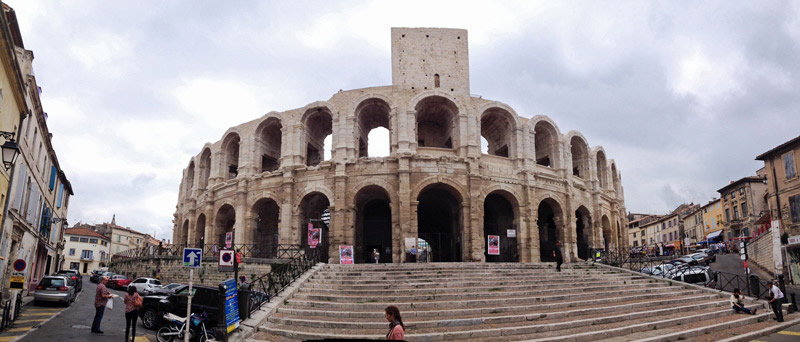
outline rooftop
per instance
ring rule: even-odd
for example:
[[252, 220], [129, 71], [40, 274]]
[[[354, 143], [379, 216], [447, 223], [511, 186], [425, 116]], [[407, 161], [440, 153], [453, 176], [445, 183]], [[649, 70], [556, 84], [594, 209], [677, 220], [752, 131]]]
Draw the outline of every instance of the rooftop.
[[749, 177], [744, 177], [736, 181], [734, 181], [716, 191], [722, 194], [744, 183], [756, 183], [754, 182], [762, 183], [766, 181], [766, 178], [761, 177], [757, 176], [747, 176]]
[[800, 135], [772, 149], [757, 156], [754, 160], [760, 160], [764, 161], [771, 156], [777, 153], [780, 153], [789, 148], [795, 145], [800, 145]]
[[65, 234], [71, 235], [75, 235], [92, 237], [101, 238], [106, 240], [110, 239], [90, 229], [86, 228], [68, 228], [65, 230]]

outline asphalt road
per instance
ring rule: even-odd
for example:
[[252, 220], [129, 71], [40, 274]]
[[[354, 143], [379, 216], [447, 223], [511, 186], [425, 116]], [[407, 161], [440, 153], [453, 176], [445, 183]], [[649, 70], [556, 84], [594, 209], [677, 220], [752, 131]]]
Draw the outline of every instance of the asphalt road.
[[[105, 334], [94, 334], [89, 331], [95, 314], [94, 304], [94, 297], [97, 285], [89, 281], [88, 277], [84, 276], [83, 289], [74, 303], [70, 307], [37, 328], [31, 331], [20, 340], [33, 342], [73, 340], [84, 341], [124, 341], [125, 328], [124, 305], [122, 301], [125, 291], [111, 290], [109, 291], [120, 296], [119, 298], [114, 298], [114, 310], [106, 310], [100, 328]], [[137, 319], [137, 337], [136, 342], [143, 341], [155, 341], [155, 332], [144, 328]]]

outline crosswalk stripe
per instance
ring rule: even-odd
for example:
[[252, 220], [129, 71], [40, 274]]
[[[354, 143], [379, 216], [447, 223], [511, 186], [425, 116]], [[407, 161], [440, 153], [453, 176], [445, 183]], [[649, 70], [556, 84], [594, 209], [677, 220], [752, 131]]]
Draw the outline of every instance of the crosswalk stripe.
[[779, 331], [778, 334], [786, 335], [799, 336], [800, 336], [800, 332], [788, 331]]
[[149, 342], [150, 340], [145, 336], [137, 336], [136, 338], [135, 336], [134, 342]]
[[[53, 315], [58, 312], [53, 312], [49, 313], [31, 313], [27, 314], [27, 315], [32, 316], [49, 316]], [[26, 315], [24, 314], [23, 314], [19, 316], [21, 317], [25, 317]]]
[[42, 319], [36, 319], [22, 320], [18, 320], [14, 321], [14, 324], [18, 324], [36, 322], [42, 322], [48, 319], [44, 318], [40, 318]]
[[0, 342], [8, 342], [15, 341], [20, 336], [0, 336]]
[[12, 332], [22, 332], [31, 330], [34, 327], [20, 327], [16, 328], [12, 328], [7, 330], [7, 331]]

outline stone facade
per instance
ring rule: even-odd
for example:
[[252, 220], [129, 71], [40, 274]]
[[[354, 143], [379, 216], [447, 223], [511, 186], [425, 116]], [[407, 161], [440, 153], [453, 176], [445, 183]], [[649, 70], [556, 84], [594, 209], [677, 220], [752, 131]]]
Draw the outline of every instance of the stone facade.
[[725, 214], [725, 219], [726, 225], [730, 228], [727, 232], [726, 239], [730, 239], [750, 236], [755, 229], [755, 222], [761, 218], [762, 214], [766, 213], [767, 206], [765, 198], [767, 187], [766, 182], [766, 178], [759, 176], [752, 176], [750, 177], [745, 177], [729, 184], [718, 190], [721, 196], [722, 210]]
[[[264, 257], [270, 257], [275, 244], [307, 244], [307, 226], [322, 227], [322, 250], [330, 262], [338, 262], [338, 245], [354, 245], [356, 262], [362, 262], [373, 248], [382, 250], [382, 262], [406, 262], [406, 239], [422, 238], [430, 245], [433, 261], [537, 261], [550, 259], [554, 240], [562, 241], [566, 260], [586, 257], [586, 247], [625, 246], [627, 238], [622, 227], [627, 225], [621, 176], [613, 159], [609, 159], [601, 146], [591, 147], [580, 131], [561, 132], [553, 120], [541, 114], [527, 119], [506, 104], [469, 94], [467, 30], [395, 28], [391, 30], [393, 85], [337, 92], [328, 101], [317, 101], [297, 109], [268, 113], [259, 118], [228, 129], [220, 141], [206, 144], [184, 170], [174, 221], [174, 242], [187, 245], [222, 244], [226, 232], [232, 232], [236, 242], [263, 246]], [[377, 158], [368, 156], [368, 131], [380, 126], [390, 131], [390, 156]], [[500, 235], [501, 256], [486, 254], [487, 235]], [[324, 139], [332, 134], [331, 160], [324, 160]], [[481, 137], [488, 141], [488, 154], [481, 153]]]
[[[187, 284], [189, 280], [188, 268], [184, 267], [181, 258], [177, 256], [164, 256], [158, 257], [131, 258], [113, 261], [108, 268], [112, 272], [125, 275], [132, 279], [140, 277], [158, 277], [164, 285], [171, 283], [182, 283]], [[200, 268], [195, 270], [194, 274], [193, 283], [201, 285], [215, 286], [224, 280], [234, 278], [234, 272], [219, 272], [217, 257], [204, 257]], [[245, 276], [248, 282], [259, 276], [269, 273], [272, 265], [267, 259], [254, 259], [244, 258], [239, 266], [239, 276]]]

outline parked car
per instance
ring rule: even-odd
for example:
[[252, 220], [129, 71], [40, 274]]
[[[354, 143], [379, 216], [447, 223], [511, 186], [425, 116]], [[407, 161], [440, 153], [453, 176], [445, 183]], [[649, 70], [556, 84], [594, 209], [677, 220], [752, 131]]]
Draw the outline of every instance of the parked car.
[[127, 287], [131, 282], [131, 280], [127, 278], [127, 277], [123, 275], [116, 274], [112, 276], [111, 276], [107, 284], [107, 287], [114, 289], [126, 289]]
[[58, 302], [68, 305], [74, 301], [76, 297], [75, 287], [71, 286], [70, 285], [71, 278], [69, 276], [61, 275], [44, 276], [35, 289], [34, 298], [34, 304], [39, 305], [43, 302]]
[[90, 277], [90, 281], [94, 282], [95, 283], [99, 283], [99, 281], [100, 277], [105, 276], [110, 278], [111, 276], [115, 275], [115, 273], [108, 271], [101, 271], [94, 274]]
[[131, 284], [127, 286], [131, 286], [135, 288], [137, 293], [144, 295], [149, 294], [151, 288], [160, 286], [162, 284], [159, 280], [152, 278], [139, 278], [129, 283]]
[[[176, 288], [174, 294], [164, 295], [148, 295], [143, 298], [143, 307], [139, 310], [142, 323], [147, 329], [156, 329], [161, 323], [162, 318], [167, 312], [182, 317], [186, 317], [186, 310], [189, 290], [187, 285], [182, 285]], [[213, 326], [217, 321], [220, 296], [219, 287], [199, 286], [193, 286], [192, 309], [192, 313], [199, 313], [206, 312], [209, 317], [209, 324]]]
[[669, 273], [668, 278], [673, 280], [705, 286], [711, 283], [713, 278], [709, 273], [709, 267], [705, 266], [692, 266], [684, 268], [677, 269]]
[[711, 263], [715, 261], [715, 257], [703, 252], [697, 252], [690, 255], [692, 258], [697, 259], [699, 264], [703, 264], [708, 265]]
[[176, 289], [185, 285], [183, 284], [175, 283], [171, 283], [167, 285], [155, 286], [150, 288], [145, 295], [166, 295], [173, 294]]
[[82, 291], [82, 282], [83, 280], [82, 275], [79, 274], [78, 271], [69, 269], [71, 270], [61, 270], [55, 273], [54, 275], [62, 275], [70, 277], [70, 278], [74, 284], [76, 292], [78, 292]]
[[679, 258], [678, 258], [671, 261], [672, 262], [680, 262], [686, 265], [694, 265], [698, 264], [698, 260], [695, 259], [689, 256], [684, 256]]

